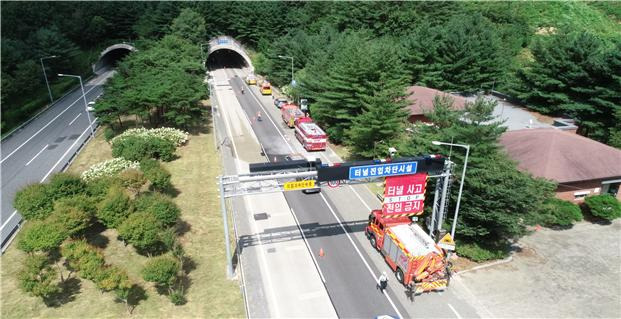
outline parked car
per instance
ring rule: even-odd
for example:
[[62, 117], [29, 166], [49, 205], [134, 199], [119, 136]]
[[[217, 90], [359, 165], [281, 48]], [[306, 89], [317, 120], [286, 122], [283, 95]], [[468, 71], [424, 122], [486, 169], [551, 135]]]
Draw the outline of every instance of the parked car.
[[282, 106], [283, 105], [288, 103], [288, 100], [285, 98], [278, 98], [274, 99], [274, 104], [277, 108], [281, 108]]
[[86, 109], [89, 112], [94, 112], [95, 110], [94, 105], [95, 107], [95, 102], [93, 101], [89, 102], [88, 103]]

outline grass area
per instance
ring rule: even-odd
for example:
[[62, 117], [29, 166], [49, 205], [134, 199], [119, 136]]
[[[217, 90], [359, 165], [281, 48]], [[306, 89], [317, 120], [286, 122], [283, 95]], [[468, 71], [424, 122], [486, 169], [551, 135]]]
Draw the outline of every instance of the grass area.
[[[172, 173], [172, 182], [179, 194], [173, 199], [182, 210], [181, 218], [187, 226], [180, 240], [195, 265], [189, 274], [190, 284], [186, 291], [187, 304], [175, 307], [166, 296], [159, 295], [154, 287], [141, 279], [140, 272], [148, 258], [135, 253], [133, 249], [125, 246], [119, 241], [115, 230], [94, 233], [87, 237], [89, 241], [102, 247], [107, 263], [121, 266], [127, 270], [130, 278], [146, 290], [147, 299], [140, 302], [130, 317], [149, 318], [204, 318], [245, 317], [244, 306], [238, 282], [226, 279], [225, 266], [224, 239], [220, 214], [216, 177], [221, 171], [219, 157], [214, 147], [212, 133], [200, 133], [192, 134], [188, 143], [177, 150], [178, 159], [163, 165]], [[100, 293], [91, 281], [79, 279], [79, 292], [71, 297], [67, 303], [59, 307], [47, 307], [40, 299], [26, 295], [18, 288], [17, 274], [26, 255], [13, 244], [2, 257], [1, 308], [1, 318], [61, 317], [66, 318], [111, 318], [128, 317], [125, 305], [115, 302], [113, 293]], [[95, 139], [88, 144], [69, 170], [77, 174], [96, 162], [111, 158], [111, 149], [103, 138], [103, 130], [99, 130]]]

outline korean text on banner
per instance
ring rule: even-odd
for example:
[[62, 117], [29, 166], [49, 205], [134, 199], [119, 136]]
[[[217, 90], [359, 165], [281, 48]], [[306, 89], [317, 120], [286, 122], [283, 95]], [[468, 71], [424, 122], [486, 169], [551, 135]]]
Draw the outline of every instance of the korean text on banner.
[[384, 195], [383, 212], [385, 214], [407, 214], [418, 215], [422, 214], [424, 205], [424, 197], [427, 180], [427, 173], [419, 173], [417, 174], [400, 176], [386, 177], [385, 191]]

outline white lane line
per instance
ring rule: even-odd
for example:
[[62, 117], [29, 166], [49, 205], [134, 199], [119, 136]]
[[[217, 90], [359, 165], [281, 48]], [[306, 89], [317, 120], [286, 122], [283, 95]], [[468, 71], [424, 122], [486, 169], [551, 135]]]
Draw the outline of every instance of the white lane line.
[[14, 211], [10, 216], [9, 218], [5, 220], [5, 221], [0, 228], [0, 230], [3, 229], [6, 224], [10, 221], [11, 221], [14, 216], [17, 212], [17, 210], [14, 210]]
[[43, 152], [49, 145], [50, 144], [46, 144], [30, 161], [25, 164], [25, 166], [27, 166]]
[[454, 308], [451, 304], [447, 303], [447, 304], [449, 307], [451, 309], [458, 319], [462, 319], [462, 318], [459, 314]]
[[[12, 152], [1, 160], [0, 159], [0, 164], [2, 163], [20, 149], [33, 138], [37, 135], [43, 130], [47, 127], [59, 117], [63, 114], [76, 103], [81, 100], [82, 100], [82, 96], [80, 95], [77, 100], [72, 103], [65, 109], [55, 117], [24, 142], [20, 145]], [[95, 86], [84, 93], [86, 94], [88, 93], [97, 87]]]
[[[275, 313], [274, 317], [280, 317], [279, 308], [274, 292], [271, 275], [267, 263], [264, 249], [259, 249], [259, 258], [263, 267], [266, 271], [265, 272], [266, 277], [268, 286], [269, 286], [268, 290], [271, 296], [271, 300], [274, 305], [273, 307]], [[221, 115], [225, 125], [225, 128], [229, 136], [229, 138], [233, 147], [233, 151], [235, 158], [235, 165], [238, 172], [240, 172], [239, 159], [235, 142], [228, 122], [229, 120], [228, 112], [225, 116], [224, 112], [223, 101], [219, 98], [216, 92], [216, 98], [219, 102], [220, 110], [222, 110]], [[257, 227], [256, 223], [251, 219], [250, 224], [254, 233], [259, 233]], [[246, 207], [251, 207], [248, 202], [246, 196], [244, 196], [243, 200]], [[265, 247], [262, 242], [260, 236], [258, 236], [259, 247]]]
[[254, 94], [250, 88], [246, 84], [242, 79], [242, 85], [247, 87], [250, 94], [255, 100], [266, 115], [265, 117], [268, 118], [273, 125], [276, 129], [276, 130], [283, 139], [288, 147], [292, 154], [296, 153], [287, 140], [278, 127], [269, 115], [269, 112], [265, 108], [262, 103]]
[[[320, 193], [320, 195], [327, 206], [341, 227], [354, 248], [361, 259], [376, 282], [376, 283], [380, 284], [378, 278], [373, 272], [370, 266], [364, 258], [362, 254], [354, 242], [346, 228], [344, 226], [339, 218], [323, 194], [324, 193]], [[384, 295], [387, 299], [397, 314], [399, 318], [403, 318], [398, 309], [390, 297], [387, 291], [383, 291]]]
[[41, 180], [40, 183], [44, 182], [47, 178], [63, 159], [73, 148], [81, 139], [86, 132], [90, 131], [90, 126], [88, 126], [82, 133], [67, 150], [58, 160], [47, 173]]
[[362, 203], [370, 213], [371, 209], [372, 210], [370, 206], [366, 203], [355, 189], [350, 185], [348, 185], [349, 187], [352, 191]]
[[82, 113], [79, 113], [69, 124], [68, 126], [71, 126], [78, 118], [79, 117], [80, 117]]
[[292, 214], [294, 218], [299, 230], [302, 235], [305, 244], [318, 271], [322, 281], [325, 285], [326, 281], [325, 278], [316, 260], [313, 252], [309, 244], [308, 243], [303, 230], [301, 227], [296, 215], [295, 214], [292, 208], [290, 208]]

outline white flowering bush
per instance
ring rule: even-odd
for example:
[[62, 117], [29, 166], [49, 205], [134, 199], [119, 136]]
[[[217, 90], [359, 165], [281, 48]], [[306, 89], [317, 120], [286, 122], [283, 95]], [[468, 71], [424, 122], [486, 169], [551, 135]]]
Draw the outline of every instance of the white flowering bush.
[[178, 129], [166, 127], [161, 128], [148, 129], [144, 128], [137, 128], [129, 129], [117, 136], [110, 141], [113, 146], [116, 140], [117, 141], [129, 136], [148, 137], [158, 137], [167, 140], [171, 142], [176, 146], [182, 145], [187, 141], [188, 137], [188, 133]]
[[123, 158], [115, 158], [113, 159], [98, 163], [92, 166], [81, 174], [81, 178], [86, 181], [89, 181], [101, 177], [113, 176], [125, 170], [130, 169], [140, 169], [140, 163], [135, 161], [130, 161]]

